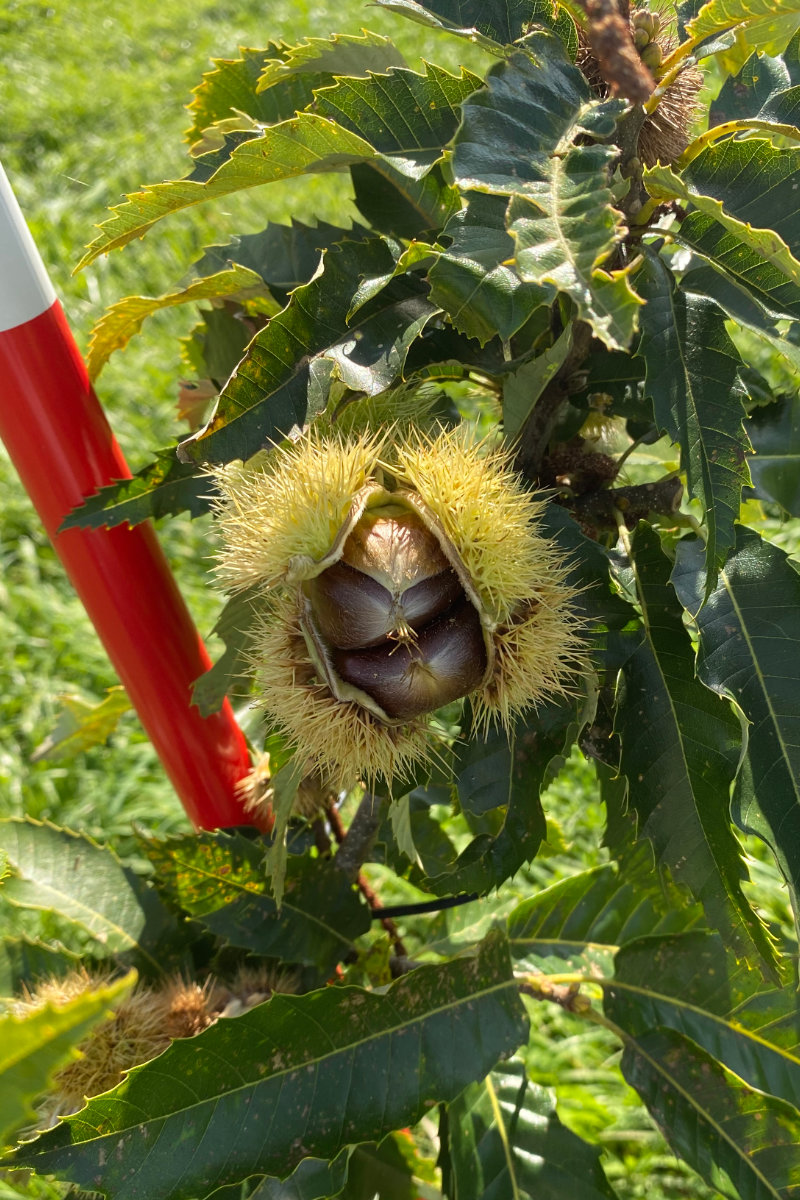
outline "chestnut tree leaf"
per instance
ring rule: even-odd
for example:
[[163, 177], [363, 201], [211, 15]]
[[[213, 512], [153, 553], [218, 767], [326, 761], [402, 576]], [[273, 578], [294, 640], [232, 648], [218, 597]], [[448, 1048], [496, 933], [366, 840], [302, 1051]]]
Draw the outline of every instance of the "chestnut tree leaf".
[[[580, 71], [571, 62], [561, 42], [552, 34], [539, 30], [526, 40], [526, 54], [518, 53], [489, 70], [485, 87], [463, 102], [463, 121], [454, 141], [452, 172], [462, 188], [511, 197], [505, 224], [516, 245], [515, 266], [523, 279], [540, 286], [551, 286], [568, 295], [599, 338], [611, 348], [626, 349], [635, 329], [640, 302], [631, 287], [627, 270], [607, 271], [601, 266], [627, 231], [620, 213], [613, 207], [608, 175], [619, 150], [601, 143], [612, 136], [626, 103], [621, 100], [596, 101]], [[587, 135], [592, 139], [592, 145], [575, 145]]]
[[177, 458], [176, 446], [157, 451], [156, 458], [131, 477], [101, 487], [67, 515], [62, 522], [59, 532], [72, 528], [96, 529], [113, 527], [126, 524], [130, 527], [152, 518], [158, 518], [187, 511], [192, 518], [204, 515], [209, 511], [215, 492], [215, 484], [207, 473], [201, 473], [194, 464], [183, 463]]
[[557, 1115], [554, 1092], [528, 1080], [523, 1060], [516, 1058], [500, 1065], [482, 1081], [470, 1085], [448, 1109], [449, 1195], [453, 1200], [472, 1200], [477, 1196], [513, 1197], [517, 1200], [537, 1200], [544, 1196], [568, 1196], [577, 1200], [611, 1200], [615, 1195], [600, 1164], [601, 1148], [589, 1144], [561, 1123]]
[[265, 845], [238, 834], [202, 832], [196, 835], [166, 840], [142, 839], [144, 851], [155, 868], [159, 891], [225, 943], [282, 961], [315, 966], [328, 971], [351, 951], [354, 939], [369, 930], [370, 913], [342, 872], [332, 864], [302, 856], [289, 856], [281, 907], [269, 892], [269, 881], [264, 865]]
[[512, 956], [519, 969], [557, 974], [567, 971], [598, 972], [609, 977], [613, 974], [613, 959], [618, 948], [638, 938], [680, 931], [704, 924], [702, 909], [696, 904], [686, 903], [685, 897], [667, 880], [662, 881], [654, 871], [652, 848], [641, 842], [627, 855], [623, 864], [607, 863], [557, 882], [518, 905], [508, 917], [507, 929]]
[[622, 667], [615, 726], [621, 742], [621, 772], [627, 777], [629, 804], [638, 816], [638, 834], [651, 839], [658, 864], [667, 866], [676, 882], [685, 884], [704, 907], [710, 924], [721, 931], [743, 956], [759, 957], [774, 971], [775, 952], [764, 925], [747, 900], [740, 886], [748, 877], [730, 815], [730, 792], [741, 752], [741, 725], [730, 704], [695, 678], [695, 655], [682, 618], [683, 610], [669, 581], [672, 563], [663, 552], [658, 534], [642, 521], [633, 534], [631, 568], [646, 635]]
[[800, 517], [800, 403], [797, 397], [783, 397], [775, 403], [753, 409], [748, 425], [748, 431], [755, 453], [749, 460], [754, 487], [759, 498], [777, 503], [791, 516]]
[[713, 1187], [730, 1200], [792, 1200], [800, 1180], [800, 1117], [794, 1107], [745, 1084], [738, 1075], [728, 1069], [689, 1039], [669, 1029], [652, 1029], [626, 1044], [620, 1067], [627, 1081], [639, 1094], [673, 1149]]
[[123, 1200], [146, 1194], [150, 1200], [188, 1200], [260, 1173], [286, 1178], [304, 1157], [333, 1159], [348, 1143], [379, 1140], [391, 1131], [417, 1122], [435, 1103], [449, 1103], [470, 1083], [482, 1077], [527, 1037], [527, 1022], [502, 935], [492, 934], [476, 948], [475, 956], [415, 969], [380, 995], [352, 987], [327, 988], [301, 996], [280, 994], [234, 1019], [222, 1020], [192, 1039], [175, 1041], [156, 1061], [133, 1069], [117, 1089], [93, 1100], [81, 1112], [17, 1151], [11, 1161]]
[[759, 835], [771, 848], [795, 898], [795, 912], [800, 886], [800, 711], [791, 698], [800, 683], [800, 578], [783, 550], [765, 541], [754, 531], [737, 525], [734, 550], [719, 576], [715, 589], [702, 607], [702, 545], [690, 538], [679, 541], [673, 580], [682, 604], [695, 619], [699, 630], [698, 676], [707, 686], [734, 701], [747, 723], [747, 747], [734, 787], [733, 816], [739, 828]]
[[341, 170], [353, 162], [372, 158], [376, 152], [363, 138], [314, 113], [300, 112], [237, 144], [212, 161], [199, 160], [192, 174], [181, 180], [155, 184], [129, 196], [121, 205], [112, 208], [112, 216], [100, 226], [100, 233], [90, 245], [78, 267], [83, 267], [99, 256], [142, 236], [159, 220], [172, 213], [205, 201], [244, 189], [306, 174]]
[[540, 24], [557, 32], [566, 45], [577, 48], [577, 38], [572, 20], [561, 6], [548, 0], [418, 0], [377, 0], [378, 5], [426, 25], [451, 32], [492, 47], [504, 47], [517, 41], [525, 35], [533, 24]]
[[660, 164], [645, 170], [644, 181], [649, 193], [659, 199], [678, 199], [719, 223], [766, 262], [770, 263], [795, 284], [800, 283], [800, 147], [777, 148], [763, 138], [754, 137], [743, 140], [726, 139], [705, 147], [678, 176], [670, 167]]
[[424, 63], [425, 73], [421, 74], [405, 68], [393, 68], [385, 74], [372, 74], [367, 78], [340, 78], [330, 87], [318, 89], [315, 93], [315, 111], [335, 122], [339, 127], [361, 136], [398, 171], [414, 179], [421, 179], [441, 156], [459, 124], [462, 102], [481, 85], [482, 79], [463, 68], [458, 76], [430, 63]]
[[749, 232], [727, 227], [710, 216], [695, 209], [685, 218], [676, 234], [677, 240], [704, 258], [736, 286], [746, 292], [775, 320], [783, 318], [800, 320], [800, 286], [748, 243]]
[[90, 377], [95, 380], [113, 352], [126, 346], [131, 337], [138, 333], [145, 319], [153, 313], [165, 308], [204, 300], [267, 294], [261, 277], [247, 267], [236, 264], [215, 274], [193, 279], [182, 286], [156, 297], [140, 296], [129, 296], [112, 304], [92, 329], [88, 348], [87, 361]]
[[[252, 339], [245, 356], [223, 390], [211, 422], [180, 446], [180, 456], [186, 461], [224, 463], [236, 458], [245, 459], [286, 435], [295, 425], [300, 427], [325, 407], [333, 371], [350, 388], [374, 395], [387, 389], [401, 374], [408, 349], [438, 309], [429, 301], [423, 284], [410, 275], [391, 279], [396, 263], [386, 242], [378, 238], [362, 242], [346, 242], [325, 251], [321, 270], [307, 284], [295, 289], [286, 308]], [[347, 323], [347, 312], [365, 277], [379, 277], [385, 274], [391, 281]]]
[[37, 980], [47, 978], [57, 978], [76, 968], [81, 960], [78, 954], [35, 938], [22, 936], [18, 937], [3, 937], [0, 941], [0, 998], [8, 998], [19, 992], [23, 983], [31, 989]]
[[519, 330], [537, 307], [552, 301], [556, 288], [523, 281], [513, 264], [514, 243], [505, 226], [506, 198], [474, 192], [468, 195], [466, 206], [450, 218], [443, 230], [444, 235], [451, 240], [448, 247], [440, 252], [429, 273], [431, 300], [445, 310], [452, 324], [466, 336], [477, 338], [482, 345], [497, 335], [506, 340]]
[[326, 38], [311, 37], [283, 49], [283, 53], [265, 64], [257, 83], [257, 91], [261, 93], [293, 75], [324, 72], [330, 77], [353, 77], [385, 72], [390, 68], [406, 65], [403, 57], [388, 37], [363, 30], [361, 36], [335, 33]]
[[12, 871], [0, 884], [0, 896], [14, 907], [55, 912], [64, 927], [73, 931], [77, 949], [86, 950], [92, 957], [109, 958], [134, 966], [146, 975], [157, 976], [183, 963], [178, 924], [152, 887], [121, 862], [113, 852], [80, 835], [31, 820], [10, 819], [0, 822], [0, 850], [6, 854]]
[[192, 703], [197, 706], [202, 716], [207, 717], [221, 708], [226, 696], [239, 700], [250, 693], [251, 679], [248, 651], [253, 625], [258, 616], [259, 586], [253, 586], [231, 597], [224, 606], [213, 628], [213, 633], [222, 638], [225, 644], [225, 651], [212, 667], [195, 681], [192, 693]]
[[749, 47], [771, 54], [781, 53], [800, 23], [800, 0], [708, 0], [686, 27], [686, 32], [693, 42], [699, 42], [739, 25]]
[[467, 892], [487, 892], [496, 887], [534, 857], [546, 833], [546, 822], [539, 798], [539, 793], [551, 762], [562, 752], [579, 719], [577, 702], [571, 700], [540, 705], [534, 716], [520, 719], [510, 736], [496, 726], [485, 733], [473, 729], [465, 742], [458, 745], [455, 757], [455, 777], [462, 809], [478, 817], [488, 814], [500, 825], [496, 833], [481, 832], [471, 841], [447, 871], [426, 880], [424, 886], [439, 895]]
[[739, 379], [740, 357], [725, 329], [724, 313], [708, 299], [677, 289], [669, 269], [657, 255], [647, 250], [636, 284], [647, 302], [642, 312], [642, 335], [637, 353], [646, 363], [645, 392], [652, 397], [657, 425], [680, 447], [682, 468], [686, 473], [689, 494], [702, 503], [708, 527], [706, 595], [713, 589], [717, 570], [723, 564], [734, 541], [734, 521], [738, 518], [742, 487], [750, 482], [746, 456], [751, 449], [744, 427], [743, 389]]

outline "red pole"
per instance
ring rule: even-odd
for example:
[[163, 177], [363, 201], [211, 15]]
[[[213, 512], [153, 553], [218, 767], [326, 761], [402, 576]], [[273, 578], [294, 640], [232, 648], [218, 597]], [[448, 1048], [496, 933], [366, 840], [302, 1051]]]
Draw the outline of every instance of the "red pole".
[[227, 700], [220, 712], [204, 719], [191, 703], [191, 685], [211, 664], [149, 521], [136, 527], [56, 532], [66, 514], [99, 487], [131, 474], [89, 382], [86, 368], [1, 165], [0, 168], [0, 436], [82, 601], [191, 821], [202, 829], [248, 823], [235, 787], [250, 768], [247, 746]]

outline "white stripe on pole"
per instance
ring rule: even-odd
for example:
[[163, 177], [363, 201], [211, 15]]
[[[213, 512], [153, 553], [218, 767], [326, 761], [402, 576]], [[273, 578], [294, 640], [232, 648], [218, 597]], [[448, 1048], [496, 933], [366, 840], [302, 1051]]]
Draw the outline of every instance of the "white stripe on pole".
[[0, 163], [0, 333], [25, 324], [51, 307], [57, 297], [41, 258], [25, 222], [4, 170]]

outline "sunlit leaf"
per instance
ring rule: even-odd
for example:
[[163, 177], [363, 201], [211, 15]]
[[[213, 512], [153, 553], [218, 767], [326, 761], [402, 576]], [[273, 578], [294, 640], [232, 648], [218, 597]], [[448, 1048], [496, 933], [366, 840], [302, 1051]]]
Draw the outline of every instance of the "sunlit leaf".
[[468, 195], [466, 207], [451, 217], [442, 233], [452, 241], [439, 255], [429, 273], [432, 300], [443, 308], [456, 328], [484, 344], [495, 334], [506, 340], [520, 329], [536, 307], [551, 301], [555, 293], [554, 288], [524, 282], [509, 261], [513, 258], [514, 244], [505, 227], [506, 199], [477, 192]]
[[[505, 223], [516, 244], [516, 266], [522, 278], [538, 285], [551, 285], [570, 296], [597, 335], [612, 348], [626, 348], [634, 331], [639, 304], [625, 271], [606, 272], [602, 265], [626, 231], [620, 213], [613, 207], [607, 172], [619, 150], [599, 143], [611, 136], [625, 107], [623, 100], [595, 101], [581, 73], [571, 64], [562, 44], [552, 35], [540, 31], [528, 39], [529, 54], [517, 54], [489, 70], [485, 86], [463, 103], [463, 121], [454, 143], [453, 172], [462, 188], [512, 196]], [[587, 134], [595, 141], [590, 145], [574, 145]]]
[[25, 1122], [34, 1118], [33, 1101], [44, 1092], [54, 1071], [74, 1057], [74, 1048], [95, 1024], [108, 1015], [110, 1006], [130, 989], [136, 978], [135, 972], [131, 972], [122, 979], [88, 990], [57, 1005], [49, 1003], [19, 1016], [11, 1014], [0, 1016], [0, 1147], [5, 1145], [10, 1134]]
[[64, 694], [59, 697], [61, 708], [55, 728], [31, 755], [31, 761], [59, 761], [70, 758], [95, 746], [104, 744], [117, 727], [120, 717], [131, 709], [131, 702], [123, 687], [118, 686], [107, 689], [107, 696], [98, 703], [91, 703], [78, 696]]
[[256, 90], [260, 93], [276, 85], [292, 75], [323, 72], [331, 76], [365, 76], [369, 73], [386, 72], [390, 67], [405, 66], [403, 57], [389, 38], [364, 30], [361, 35], [333, 34], [326, 38], [311, 37], [289, 47], [282, 48], [283, 52], [265, 64], [258, 81]]
[[147, 974], [158, 975], [180, 964], [178, 924], [150, 886], [123, 865], [111, 851], [85, 838], [48, 824], [10, 819], [0, 823], [0, 847], [8, 857], [12, 872], [0, 885], [3, 898], [16, 907], [55, 911], [63, 923], [73, 929], [79, 948], [86, 948], [94, 957], [111, 957], [129, 963]]
[[203, 300], [266, 292], [262, 280], [254, 271], [235, 263], [230, 268], [213, 275], [191, 280], [188, 284], [157, 297], [131, 296], [112, 304], [93, 328], [88, 348], [87, 363], [91, 379], [96, 379], [113, 352], [124, 347], [140, 329], [145, 319], [160, 309]]
[[[195, 436], [182, 444], [181, 455], [186, 461], [227, 462], [235, 458], [245, 459], [304, 424], [325, 406], [333, 371], [348, 387], [374, 395], [388, 388], [400, 375], [409, 347], [437, 310], [429, 301], [423, 284], [408, 274], [391, 281], [395, 263], [389, 248], [382, 239], [337, 245], [325, 252], [322, 270], [309, 283], [295, 290], [287, 307], [256, 335], [241, 363], [223, 391], [211, 422]], [[391, 282], [348, 323], [347, 312], [365, 277], [388, 276]]]

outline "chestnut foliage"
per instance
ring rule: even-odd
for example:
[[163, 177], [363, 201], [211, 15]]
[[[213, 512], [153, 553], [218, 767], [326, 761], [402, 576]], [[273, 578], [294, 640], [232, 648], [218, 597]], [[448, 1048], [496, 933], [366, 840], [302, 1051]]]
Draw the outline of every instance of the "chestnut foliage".
[[[315, 737], [348, 738], [341, 712], [357, 712], [366, 760], [344, 780], [307, 767], [274, 706], [253, 733], [253, 803], [272, 810], [272, 834], [240, 829], [141, 843], [148, 870], [136, 871], [87, 839], [29, 821], [0, 824], [3, 913], [16, 913], [0, 952], [0, 993], [17, 996], [0, 1021], [0, 1126], [4, 1139], [54, 1111], [67, 1046], [117, 1045], [104, 1014], [121, 967], [139, 971], [136, 1006], [188, 1003], [175, 977], [191, 988], [197, 1023], [150, 1062], [120, 1059], [121, 1082], [13, 1151], [6, 1161], [119, 1200], [391, 1198], [614, 1197], [597, 1123], [556, 1114], [566, 1077], [531, 1078], [528, 1049], [592, 1029], [676, 1152], [715, 1191], [734, 1200], [800, 1196], [800, 1051], [794, 931], [755, 905], [747, 849], [778, 869], [796, 910], [800, 873], [800, 576], [783, 546], [800, 509], [800, 2], [791, 0], [692, 0], [654, 10], [599, 0], [377, 0], [381, 7], [469, 41], [484, 70], [411, 69], [389, 39], [365, 32], [269, 46], [216, 62], [191, 101], [190, 174], [145, 188], [111, 211], [83, 262], [123, 246], [178, 210], [251, 188], [254, 232], [206, 250], [168, 297], [121, 299], [97, 324], [89, 354], [93, 374], [164, 304], [210, 302], [185, 351], [198, 385], [191, 433], [130, 479], [92, 495], [64, 524], [88, 528], [213, 509], [253, 469], [280, 483], [278, 462], [308, 437], [343, 446], [351, 436], [384, 439], [369, 484], [381, 504], [356, 509], [335, 553], [294, 578], [292, 597], [275, 599], [243, 576], [219, 619], [227, 651], [194, 693], [204, 713], [273, 684], [325, 692]], [[517, 557], [497, 550], [485, 579], [456, 536], [404, 497], [391, 444], [459, 425], [478, 429], [535, 508], [536, 532], [560, 575], [570, 664], [492, 720], [494, 659], [537, 658], [525, 596], [489, 619], [494, 570], [512, 587]], [[531, 893], [537, 854], [551, 850], [541, 796], [575, 746], [595, 770], [607, 815], [604, 862]], [[317, 172], [340, 172], [359, 220], [285, 226], [266, 221], [270, 183]], [[67, 976], [84, 963], [84, 985], [36, 999], [36, 979]], [[374, 731], [402, 749], [366, 762]], [[480, 523], [480, 499], [457, 518]]]

